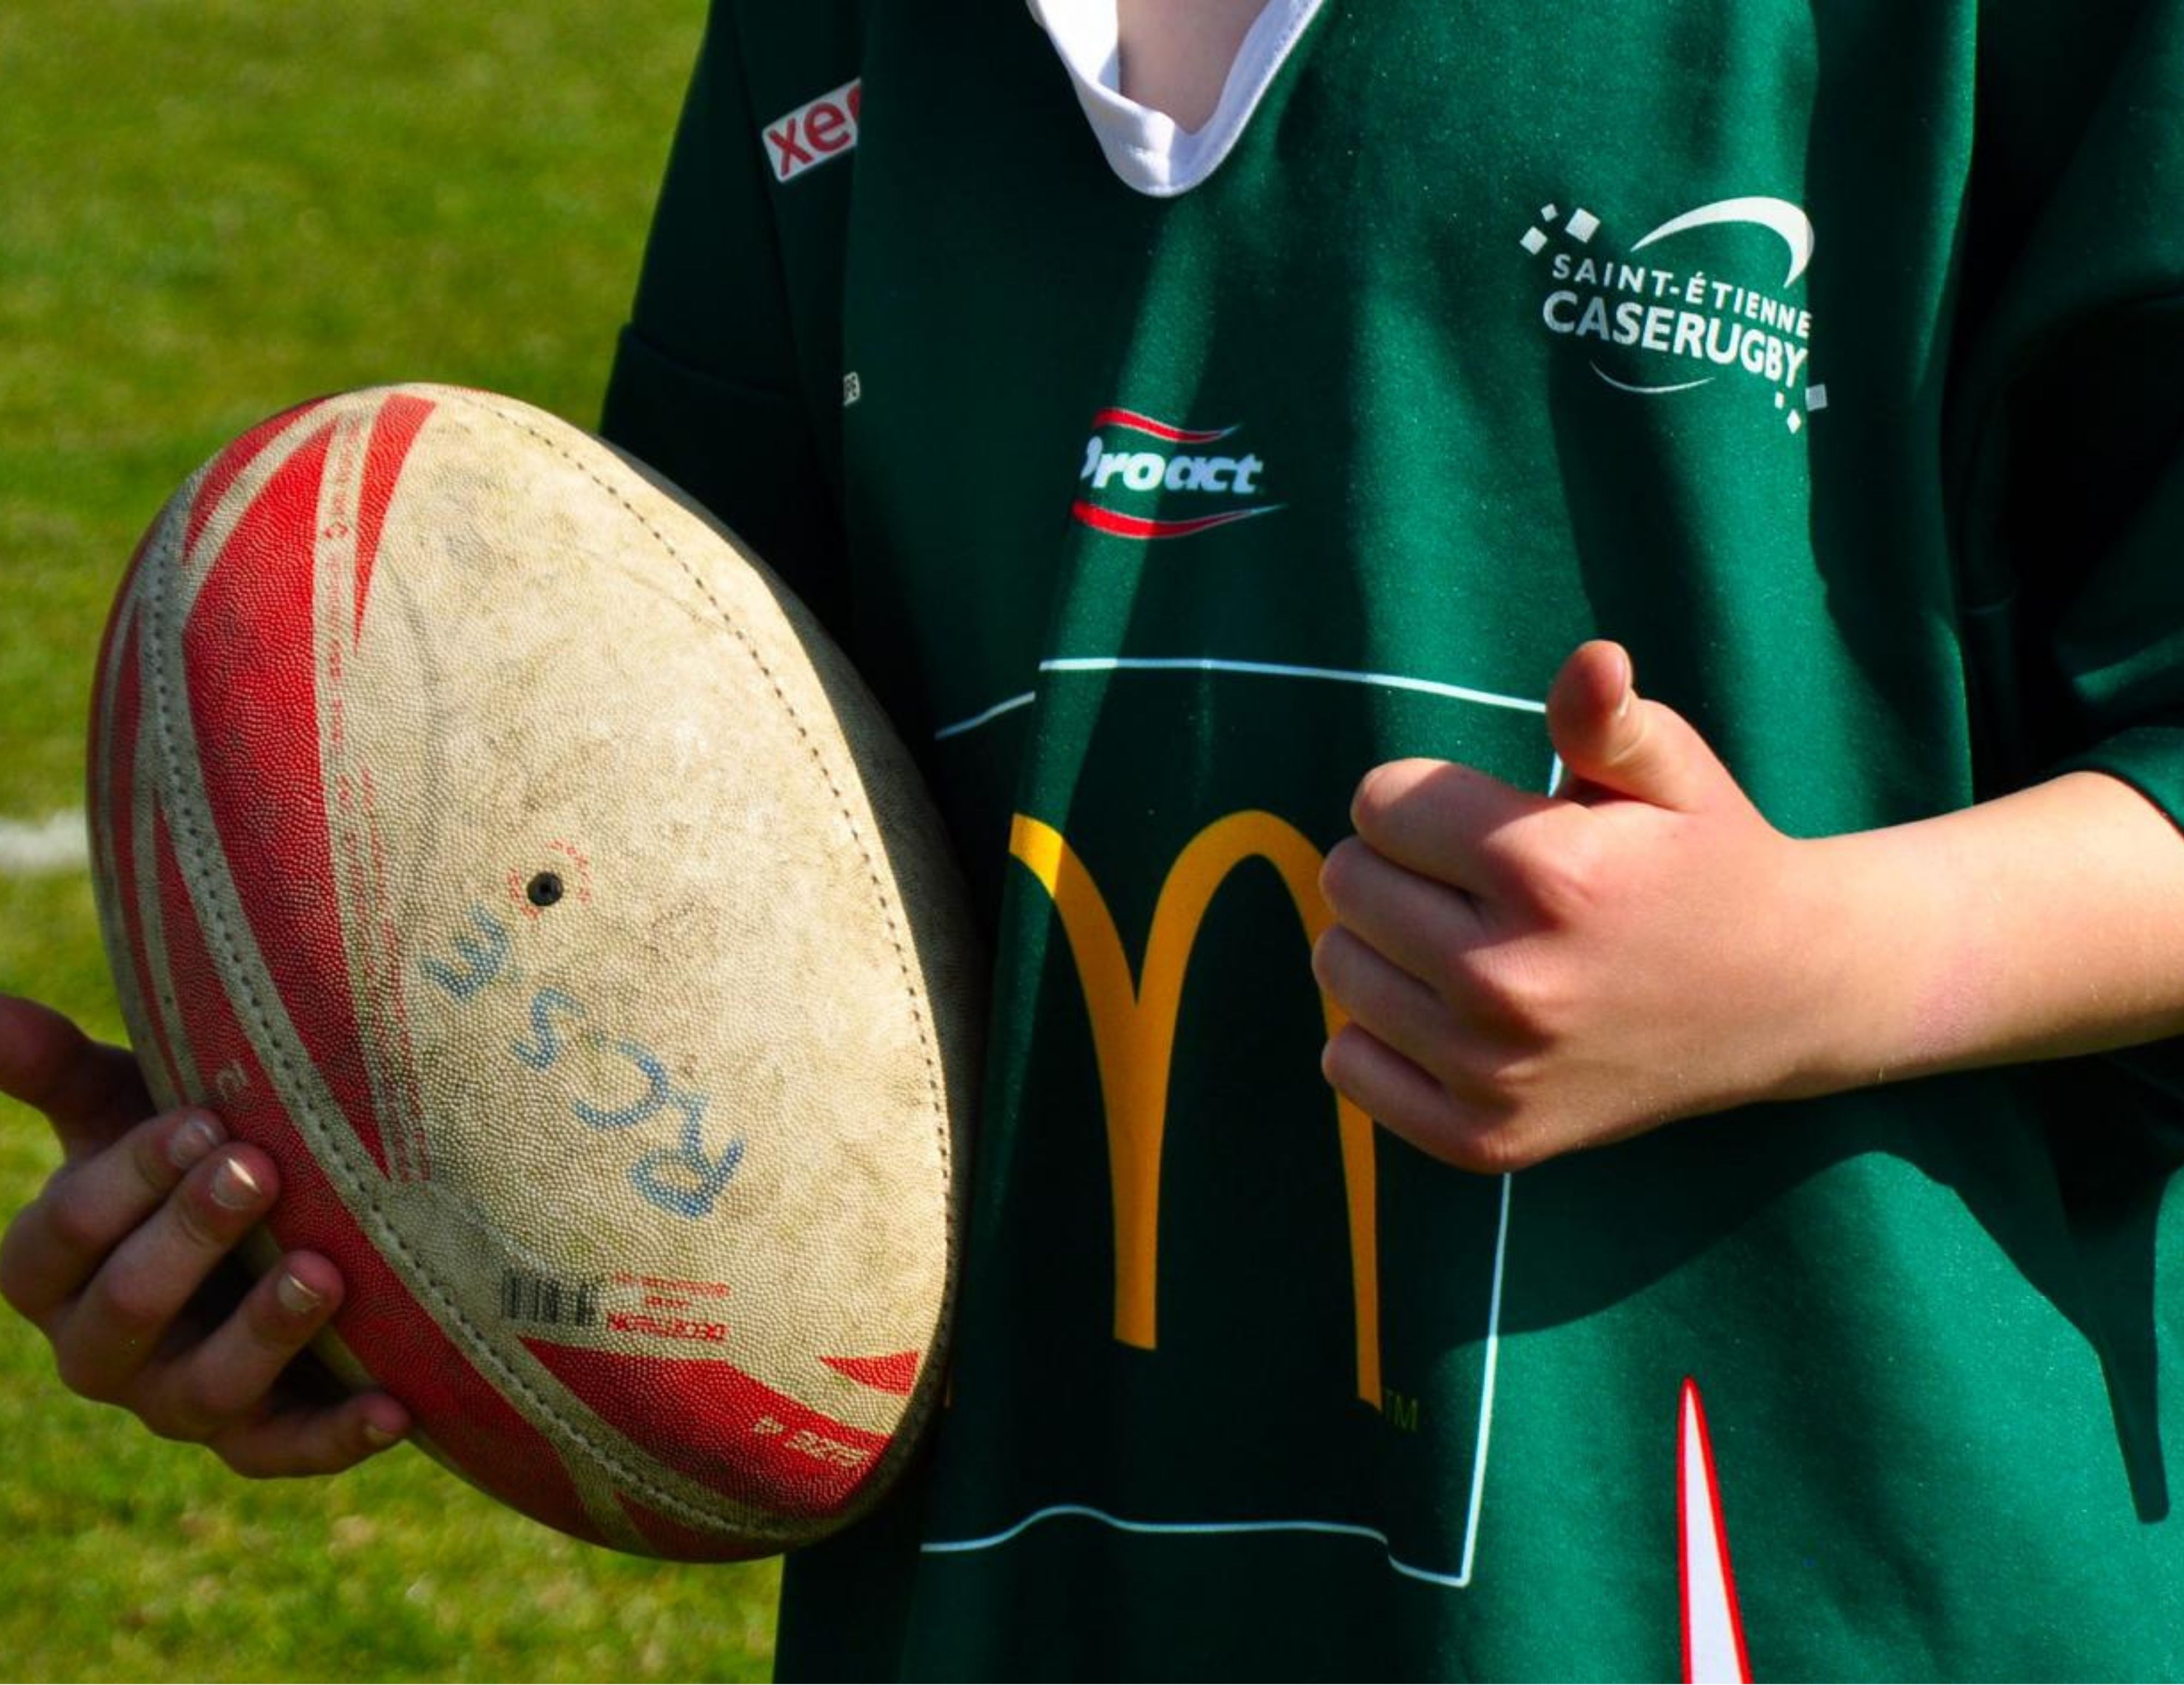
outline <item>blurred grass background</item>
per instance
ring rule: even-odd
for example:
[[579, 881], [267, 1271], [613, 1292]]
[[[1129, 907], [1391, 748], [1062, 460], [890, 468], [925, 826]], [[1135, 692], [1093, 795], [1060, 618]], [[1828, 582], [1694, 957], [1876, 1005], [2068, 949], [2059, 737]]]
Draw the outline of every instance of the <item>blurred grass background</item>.
[[[312, 394], [397, 378], [449, 380], [511, 393], [588, 426], [632, 284], [651, 198], [704, 14], [703, 0], [474, 8], [423, 0], [5, 0], [0, 17], [0, 827], [78, 810], [89, 670], [109, 595], [137, 534], [187, 471], [252, 421]], [[761, 1678], [769, 1666], [774, 1569], [663, 1565], [581, 1547], [504, 1511], [407, 1449], [334, 1481], [254, 1485], [61, 1391], [35, 1331], [0, 1314], [0, 1675], [51, 1679]], [[85, 874], [72, 865], [0, 870], [0, 989], [53, 1001], [106, 1036], [119, 1036]], [[11, 1213], [33, 1195], [58, 1156], [41, 1119], [0, 1101], [0, 1208]]]

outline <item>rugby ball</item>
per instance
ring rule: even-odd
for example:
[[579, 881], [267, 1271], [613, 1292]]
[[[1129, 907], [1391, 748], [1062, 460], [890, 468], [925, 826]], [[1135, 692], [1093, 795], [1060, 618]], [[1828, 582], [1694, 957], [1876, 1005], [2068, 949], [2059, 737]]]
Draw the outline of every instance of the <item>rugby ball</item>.
[[588, 435], [515, 399], [421, 384], [360, 391], [309, 403], [248, 432], [185, 483], [144, 538], [117, 599], [95, 678], [89, 803], [103, 938], [132, 1039], [162, 1106], [202, 1102], [276, 1159], [283, 1180], [263, 1253], [308, 1247], [340, 1265], [348, 1292], [321, 1346], [338, 1373], [401, 1398], [428, 1449], [493, 1496], [579, 1537], [691, 1559], [760, 1554], [810, 1542], [866, 1508], [901, 1465], [936, 1397], [954, 1269], [956, 1179], [975, 1073], [983, 974], [950, 849], [908, 756], [846, 661], [775, 577], [679, 494]]

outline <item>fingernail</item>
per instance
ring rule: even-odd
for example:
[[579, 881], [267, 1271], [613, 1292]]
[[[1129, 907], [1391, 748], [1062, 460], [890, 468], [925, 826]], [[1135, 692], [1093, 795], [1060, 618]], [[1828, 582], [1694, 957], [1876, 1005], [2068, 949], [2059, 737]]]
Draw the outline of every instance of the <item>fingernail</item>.
[[205, 1157], [222, 1139], [220, 1131], [210, 1119], [201, 1114], [193, 1114], [180, 1126], [170, 1138], [167, 1151], [170, 1163], [176, 1170], [186, 1171]]
[[214, 1174], [210, 1191], [213, 1200], [225, 1208], [235, 1211], [247, 1210], [262, 1197], [263, 1186], [237, 1161], [232, 1158], [223, 1163]]
[[1619, 657], [1621, 670], [1620, 690], [1613, 717], [1618, 721], [1626, 715], [1631, 706], [1635, 695], [1635, 677], [1630, 658], [1627, 651], [1622, 651]]
[[300, 1317], [307, 1315], [319, 1308], [325, 1302], [325, 1296], [309, 1286], [292, 1273], [283, 1272], [276, 1284], [276, 1299], [283, 1309], [292, 1315]]
[[398, 1436], [389, 1432], [376, 1424], [367, 1421], [363, 1427], [363, 1436], [367, 1444], [375, 1450], [385, 1449], [398, 1442]]

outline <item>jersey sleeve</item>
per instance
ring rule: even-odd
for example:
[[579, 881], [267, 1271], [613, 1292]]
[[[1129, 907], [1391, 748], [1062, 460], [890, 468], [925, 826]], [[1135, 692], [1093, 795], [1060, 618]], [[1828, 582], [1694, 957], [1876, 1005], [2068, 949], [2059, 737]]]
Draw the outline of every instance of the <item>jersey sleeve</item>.
[[1957, 519], [1975, 706], [1981, 728], [1984, 795], [2074, 767], [2096, 767], [2129, 781], [2184, 826], [2184, 4], [2178, 0], [2109, 0], [2081, 8], [1986, 6], [1963, 305], [1969, 330], [1953, 400]]
[[[779, 64], [752, 62], [752, 48], [777, 61], [783, 42], [749, 42], [732, 3], [713, 6], [660, 192], [632, 315], [620, 338], [604, 405], [601, 435], [677, 483], [733, 528], [826, 620], [839, 626], [844, 558], [838, 477], [841, 246], [850, 161], [831, 165], [838, 179], [800, 184], [795, 226], [783, 229], [765, 146], [765, 120], [752, 88], [785, 80]], [[822, 75], [850, 59], [851, 44], [809, 30], [787, 56], [812, 60]]]

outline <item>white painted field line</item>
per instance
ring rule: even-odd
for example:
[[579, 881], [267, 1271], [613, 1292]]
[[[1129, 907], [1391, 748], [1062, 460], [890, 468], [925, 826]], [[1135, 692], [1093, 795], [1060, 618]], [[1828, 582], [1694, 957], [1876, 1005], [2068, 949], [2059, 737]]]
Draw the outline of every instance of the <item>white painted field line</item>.
[[65, 873], [86, 869], [89, 862], [85, 815], [80, 811], [55, 812], [36, 821], [0, 818], [0, 876], [22, 878]]

